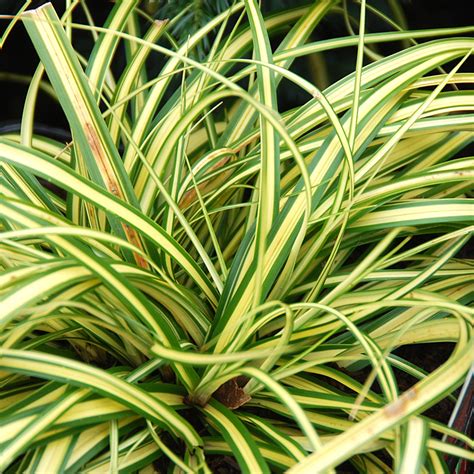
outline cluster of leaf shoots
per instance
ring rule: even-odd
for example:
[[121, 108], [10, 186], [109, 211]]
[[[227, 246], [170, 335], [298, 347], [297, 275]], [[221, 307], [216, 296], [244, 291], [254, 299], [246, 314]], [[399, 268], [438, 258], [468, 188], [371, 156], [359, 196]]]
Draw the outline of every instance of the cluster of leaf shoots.
[[[0, 136], [0, 469], [4, 472], [137, 472], [210, 473], [229, 459], [243, 472], [327, 473], [343, 463], [356, 472], [447, 472], [452, 459], [472, 458], [472, 442], [456, 424], [461, 398], [456, 395], [472, 365], [473, 260], [458, 258], [473, 230], [473, 203], [468, 199], [474, 176], [474, 159], [467, 152], [473, 136], [474, 76], [462, 67], [474, 47], [471, 28], [407, 31], [362, 0], [353, 19], [343, 2], [323, 0], [263, 18], [256, 0], [236, 1], [180, 43], [171, 33], [180, 17], [148, 23], [136, 0], [116, 1], [104, 27], [73, 21], [85, 1], [68, 0], [61, 19], [51, 4], [21, 12], [13, 21], [23, 22], [41, 61], [29, 82], [20, 132]], [[354, 72], [322, 90], [292, 70], [294, 61], [334, 52], [343, 47], [354, 50]], [[34, 133], [37, 96], [46, 92], [59, 102], [73, 138], [68, 144]], [[416, 344], [421, 353], [429, 342], [453, 348], [447, 360], [426, 370], [394, 351], [399, 347]], [[311, 35], [323, 19], [345, 20], [356, 30], [346, 36], [311, 42]], [[277, 93], [286, 87], [302, 89], [306, 103], [281, 112]], [[75, 52], [74, 39], [78, 30], [88, 30], [95, 44], [87, 58]], [[452, 410], [451, 420], [437, 421], [424, 412], [443, 398]], [[389, 26], [389, 32], [366, 32], [366, 15], [376, 15]], [[391, 41], [400, 50], [385, 58], [376, 47]], [[204, 59], [193, 53], [212, 37]], [[114, 61], [125, 53], [126, 66], [118, 72]]]

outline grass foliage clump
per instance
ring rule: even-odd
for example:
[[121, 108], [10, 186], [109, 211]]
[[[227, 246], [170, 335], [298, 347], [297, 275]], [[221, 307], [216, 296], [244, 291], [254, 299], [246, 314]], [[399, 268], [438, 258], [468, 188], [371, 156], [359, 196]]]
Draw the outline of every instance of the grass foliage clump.
[[[472, 443], [455, 423], [462, 399], [459, 393], [473, 362], [472, 327], [473, 263], [464, 252], [474, 225], [472, 193], [474, 162], [467, 148], [473, 137], [474, 77], [464, 66], [474, 47], [471, 28], [406, 31], [362, 0], [353, 19], [345, 2], [323, 0], [264, 18], [255, 0], [235, 3], [179, 44], [171, 34], [181, 18], [150, 22], [134, 0], [116, 2], [104, 27], [74, 21], [75, 12], [87, 5], [72, 0], [61, 19], [51, 4], [19, 14], [41, 61], [28, 86], [20, 132], [0, 136], [0, 386], [0, 469], [4, 472], [139, 472], [210, 473], [229, 458], [243, 472], [329, 473], [342, 464], [355, 472], [447, 472], [453, 459], [472, 458]], [[353, 48], [354, 72], [321, 90], [291, 68], [296, 59], [323, 57], [339, 48]], [[55, 97], [67, 118], [72, 140], [66, 144], [34, 133], [36, 101], [44, 89]], [[357, 33], [311, 43], [311, 34], [325, 18], [346, 20]], [[286, 88], [298, 88], [307, 96], [304, 104], [282, 111], [279, 96]], [[428, 343], [446, 348], [448, 359], [428, 368], [421, 362]], [[85, 29], [95, 41], [87, 58], [73, 48], [76, 31]], [[442, 400], [451, 408], [451, 420], [435, 420], [424, 412]], [[366, 15], [374, 15], [391, 27], [381, 34], [365, 31]], [[399, 47], [397, 52], [384, 57], [376, 45], [391, 42]], [[415, 346], [420, 353], [415, 362], [397, 348]], [[120, 54], [127, 59], [122, 70], [114, 62]]]

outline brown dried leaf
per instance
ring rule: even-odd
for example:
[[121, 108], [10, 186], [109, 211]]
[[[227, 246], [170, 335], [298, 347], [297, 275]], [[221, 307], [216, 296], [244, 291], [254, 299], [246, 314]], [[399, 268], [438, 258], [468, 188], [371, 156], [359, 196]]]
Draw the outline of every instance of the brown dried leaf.
[[246, 403], [251, 400], [251, 397], [239, 386], [237, 378], [234, 378], [222, 384], [219, 388], [213, 395], [215, 399], [216, 399], [227, 407], [233, 410], [238, 408]]

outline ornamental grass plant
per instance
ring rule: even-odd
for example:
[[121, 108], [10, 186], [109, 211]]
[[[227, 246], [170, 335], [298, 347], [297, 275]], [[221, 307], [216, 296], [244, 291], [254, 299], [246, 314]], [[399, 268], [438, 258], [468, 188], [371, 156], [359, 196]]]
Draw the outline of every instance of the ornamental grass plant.
[[[473, 359], [473, 262], [466, 251], [474, 225], [473, 189], [474, 163], [468, 147], [473, 140], [474, 74], [465, 67], [474, 47], [473, 27], [409, 31], [370, 4], [322, 0], [264, 17], [256, 0], [237, 1], [180, 43], [172, 34], [181, 17], [151, 21], [136, 0], [116, 1], [104, 26], [75, 21], [76, 12], [89, 9], [83, 0], [69, 0], [61, 17], [51, 3], [28, 11], [28, 2], [9, 25], [17, 29], [22, 22], [40, 59], [25, 98], [20, 132], [0, 135], [0, 470], [5, 473], [210, 472], [274, 472], [307, 473], [354, 472], [439, 473], [472, 458], [472, 442], [458, 424]], [[353, 72], [321, 90], [295, 70], [294, 62], [342, 49], [354, 51]], [[62, 142], [34, 132], [37, 98], [46, 91], [56, 99], [66, 116], [72, 139]], [[347, 36], [311, 41], [320, 23], [338, 18], [354, 29]], [[283, 110], [280, 95], [290, 88], [302, 91], [305, 103]], [[95, 45], [87, 56], [74, 49], [78, 31], [92, 36]], [[433, 345], [449, 355], [428, 369], [420, 361]], [[366, 31], [369, 14], [387, 26], [383, 32]], [[442, 422], [432, 413], [443, 400], [451, 415]], [[395, 44], [397, 52], [383, 56], [376, 45]]]

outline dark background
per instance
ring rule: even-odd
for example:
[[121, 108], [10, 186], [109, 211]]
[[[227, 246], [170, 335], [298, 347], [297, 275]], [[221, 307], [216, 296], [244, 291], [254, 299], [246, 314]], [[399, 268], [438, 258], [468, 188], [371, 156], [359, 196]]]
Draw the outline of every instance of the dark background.
[[[5, 73], [32, 75], [39, 60], [22, 25], [18, 23], [10, 35], [0, 55], [0, 92], [0, 132], [18, 127], [27, 86], [13, 79], [5, 77]], [[474, 18], [468, 14], [468, 2], [461, 0], [448, 1], [444, 0], [414, 0], [410, 1], [404, 0], [402, 4], [409, 28], [414, 29], [441, 27], [464, 26], [472, 24]], [[332, 82], [351, 72], [354, 67], [354, 49], [344, 49], [324, 56], [329, 74], [328, 81]], [[67, 130], [67, 126], [59, 106], [52, 100], [40, 93], [36, 118], [40, 128], [42, 124]], [[181, 31], [188, 34], [199, 27], [199, 23], [204, 23], [211, 16], [231, 2], [224, 0], [215, 0], [201, 3], [208, 6], [210, 10], [192, 14], [181, 26]], [[340, 16], [331, 15], [320, 24], [312, 40], [348, 35]], [[113, 5], [110, 0], [94, 0], [87, 3], [98, 26], [103, 23]], [[171, 17], [174, 10], [179, 11], [190, 0], [160, 1], [154, 3], [160, 6], [154, 17]], [[298, 0], [263, 0], [262, 7], [266, 14], [309, 2]], [[305, 96], [290, 87], [280, 87], [284, 91], [281, 100], [283, 109], [296, 105], [305, 100]], [[92, 46], [89, 32], [74, 31], [75, 45], [86, 56]], [[23, 0], [0, 0], [0, 15], [14, 14], [23, 4]], [[295, 62], [295, 68], [298, 73], [316, 81], [309, 71], [311, 64], [304, 58]], [[374, 20], [368, 15], [368, 31], [383, 31], [387, 26]], [[370, 4], [388, 13], [386, 0], [371, 0]], [[64, 0], [53, 0], [52, 2], [59, 13], [64, 10]], [[395, 46], [382, 46], [381, 53], [388, 54], [394, 50]], [[32, 1], [31, 9], [46, 3], [45, 0]], [[0, 18], [0, 35], [7, 24], [8, 20]], [[75, 21], [81, 21], [81, 8], [76, 8]], [[50, 134], [56, 139], [55, 133], [53, 129]], [[176, 35], [181, 35], [179, 30]]]

